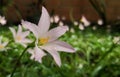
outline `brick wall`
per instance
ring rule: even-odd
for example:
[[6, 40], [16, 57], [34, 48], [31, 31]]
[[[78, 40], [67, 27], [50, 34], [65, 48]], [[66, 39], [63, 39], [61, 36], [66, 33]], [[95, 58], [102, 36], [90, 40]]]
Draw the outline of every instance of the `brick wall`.
[[106, 0], [106, 9], [107, 17], [109, 20], [113, 20], [120, 19], [120, 0]]
[[[78, 20], [81, 18], [81, 15], [85, 15], [89, 20], [94, 21], [98, 19], [99, 19], [99, 17], [97, 13], [91, 5], [88, 0], [45, 0], [45, 6], [48, 10], [50, 14], [53, 10], [55, 14], [59, 14], [61, 16], [66, 16], [68, 21], [70, 18], [70, 14], [72, 10], [72, 14], [75, 19]], [[120, 17], [120, 0], [105, 0], [106, 4], [106, 9], [107, 19], [110, 20], [115, 20], [119, 18], [120, 18], [119, 15]], [[41, 11], [39, 10], [41, 9], [34, 10], [37, 8], [33, 7], [33, 8], [26, 6], [27, 5], [31, 3], [32, 2], [37, 3], [37, 0], [23, 0], [25, 1], [19, 0], [13, 0], [17, 3], [17, 7], [19, 8], [23, 18], [25, 18], [27, 16], [34, 15], [35, 12], [37, 12], [37, 10]], [[8, 15], [8, 19], [10, 20], [13, 19], [11, 20], [16, 20], [20, 18], [16, 15], [16, 14], [12, 7], [8, 10], [10, 11], [7, 13], [10, 13], [6, 15]]]
[[[96, 12], [91, 6], [92, 5], [90, 5], [88, 0], [47, 0], [46, 2], [46, 6], [50, 13], [52, 9], [54, 10], [56, 14], [58, 14], [62, 16], [66, 16], [68, 20], [70, 17], [70, 13], [72, 12], [73, 17], [77, 20], [81, 18], [81, 15], [85, 15], [88, 19], [93, 20], [97, 19], [98, 17], [97, 13]], [[95, 17], [92, 17], [93, 16]]]
[[[72, 8], [73, 10], [73, 17], [76, 19], [80, 19], [81, 15], [85, 15], [89, 20], [93, 20], [93, 21], [99, 18], [98, 14], [97, 13], [91, 5], [88, 0], [47, 0], [46, 2], [46, 6], [50, 13], [52, 9], [54, 9], [56, 14], [65, 15], [69, 20], [69, 14], [71, 10]], [[107, 19], [110, 20], [115, 20], [119, 18], [120, 18], [119, 15], [120, 17], [120, 0], [105, 0], [106, 4], [106, 11]]]

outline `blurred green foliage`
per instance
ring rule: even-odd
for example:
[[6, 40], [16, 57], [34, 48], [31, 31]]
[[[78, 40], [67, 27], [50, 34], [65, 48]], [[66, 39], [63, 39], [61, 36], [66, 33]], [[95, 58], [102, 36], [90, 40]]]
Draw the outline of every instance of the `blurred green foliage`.
[[[91, 27], [86, 28], [85, 30], [81, 31], [75, 26], [76, 27], [71, 27], [74, 31], [75, 32], [68, 31], [65, 35], [60, 38], [60, 40], [63, 40], [69, 43], [76, 49], [76, 53], [72, 54], [70, 53], [66, 53], [60, 52], [62, 62], [62, 66], [60, 67], [57, 66], [54, 61], [50, 55], [43, 58], [43, 60], [42, 64], [39, 63], [32, 60], [30, 60], [30, 54], [29, 54], [26, 52], [22, 58], [20, 62], [17, 66], [17, 69], [14, 75], [14, 77], [119, 77], [120, 75], [120, 51], [119, 53], [120, 48], [118, 44], [114, 44], [113, 41], [113, 37], [115, 36], [119, 36], [119, 33], [109, 33], [104, 29], [100, 29], [94, 30], [93, 31]], [[8, 50], [4, 51], [5, 52], [0, 52], [0, 77], [9, 77], [14, 67], [17, 60], [21, 53], [24, 49], [22, 46], [14, 43], [11, 43], [9, 46]], [[3, 36], [5, 41], [9, 41], [9, 39], [12, 39], [12, 35], [8, 28], [9, 27], [2, 26], [4, 27], [0, 27], [0, 35], [2, 35]], [[28, 37], [32, 38], [32, 34]]]
[[14, 1], [12, 0], [0, 0], [0, 14], [5, 15], [7, 11], [7, 9], [11, 6], [13, 6]]

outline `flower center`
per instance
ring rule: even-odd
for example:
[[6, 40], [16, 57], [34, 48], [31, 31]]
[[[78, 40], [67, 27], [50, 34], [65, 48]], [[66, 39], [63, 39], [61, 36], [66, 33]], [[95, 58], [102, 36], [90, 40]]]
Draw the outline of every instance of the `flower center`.
[[19, 41], [22, 39], [20, 38], [22, 37], [18, 36], [15, 38]]
[[49, 37], [45, 38], [40, 38], [38, 41], [38, 45], [43, 45], [48, 42], [49, 38]]
[[0, 49], [4, 48], [4, 46], [2, 45], [0, 45]]

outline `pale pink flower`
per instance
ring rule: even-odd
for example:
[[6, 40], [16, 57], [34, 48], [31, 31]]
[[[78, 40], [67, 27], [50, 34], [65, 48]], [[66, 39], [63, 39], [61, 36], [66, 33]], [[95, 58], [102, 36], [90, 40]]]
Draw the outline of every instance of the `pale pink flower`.
[[54, 22], [57, 23], [59, 22], [60, 18], [58, 15], [55, 15], [54, 18]]
[[59, 26], [63, 26], [64, 24], [61, 20], [59, 23]]
[[79, 21], [83, 22], [84, 26], [86, 26], [86, 27], [90, 25], [90, 22], [84, 17], [86, 16], [82, 16], [81, 20]]
[[73, 23], [76, 27], [79, 23], [76, 21], [74, 21], [75, 22]]
[[24, 47], [28, 46], [25, 44], [33, 42], [29, 39], [27, 38], [25, 38], [29, 35], [30, 31], [25, 31], [23, 32], [22, 30], [22, 26], [20, 25], [19, 24], [18, 29], [17, 33], [15, 29], [11, 27], [9, 28], [11, 31], [13, 35], [13, 37], [15, 42], [20, 44], [24, 46]]
[[4, 17], [0, 16], [0, 23], [1, 25], [5, 25], [7, 22], [7, 21], [4, 16], [2, 16]]
[[7, 48], [5, 48], [8, 43], [9, 42], [2, 42], [2, 36], [0, 36], [0, 51], [2, 51], [6, 49]]
[[98, 28], [95, 26], [93, 26], [92, 29], [95, 30]]
[[79, 29], [82, 30], [84, 30], [85, 29], [83, 25], [83, 24], [80, 23], [79, 25]]
[[50, 23], [50, 17], [47, 11], [43, 6], [42, 8], [42, 14], [38, 24], [38, 26], [32, 23], [26, 21], [22, 21], [22, 24], [25, 28], [30, 30], [31, 31], [32, 31], [36, 38], [35, 48], [33, 50], [31, 49], [27, 51], [30, 53], [31, 53], [31, 59], [33, 59], [39, 62], [41, 62], [41, 58], [47, 54], [42, 50], [45, 50], [50, 54], [52, 55], [57, 65], [59, 66], [61, 65], [61, 61], [58, 51], [73, 52], [75, 52], [75, 50], [68, 44], [62, 41], [56, 40], [65, 33], [68, 29], [68, 27], [66, 26], [59, 26], [50, 30], [49, 31]]
[[113, 39], [113, 43], [118, 44], [120, 44], [120, 37], [119, 36], [115, 36]]
[[98, 25], [103, 25], [103, 23], [102, 19], [100, 19], [97, 21]]

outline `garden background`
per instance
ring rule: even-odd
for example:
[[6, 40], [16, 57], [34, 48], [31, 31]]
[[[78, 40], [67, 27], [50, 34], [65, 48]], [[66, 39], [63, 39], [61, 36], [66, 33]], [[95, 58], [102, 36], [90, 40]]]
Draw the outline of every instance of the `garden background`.
[[[84, 15], [88, 18], [87, 19], [94, 21], [99, 19], [100, 18], [96, 11], [91, 5], [89, 1], [90, 0], [47, 0], [46, 2], [46, 0], [42, 2], [42, 0], [23, 0], [25, 1], [17, 0], [13, 0], [15, 2], [11, 4], [15, 5], [15, 6], [12, 6], [12, 5], [7, 8], [8, 10], [6, 15], [7, 17], [7, 19], [16, 21], [16, 20], [20, 19], [19, 18], [15, 10], [17, 9], [14, 7], [16, 6], [18, 8], [19, 12], [20, 12], [22, 17], [24, 18], [28, 16], [34, 15], [35, 12], [38, 12], [38, 8], [36, 8], [38, 5], [38, 1], [40, 6], [41, 5], [43, 5], [41, 4], [45, 5], [45, 6], [49, 12], [50, 13], [54, 12], [54, 14], [58, 14], [58, 15], [67, 17], [68, 21], [70, 18], [70, 16], [69, 15], [72, 10], [72, 14], [76, 20], [79, 20], [83, 14]], [[105, 2], [106, 16], [109, 21], [115, 20], [119, 19], [120, 14], [120, 10], [119, 6], [120, 8], [119, 0], [104, 0]], [[6, 1], [8, 0], [3, 0]], [[39, 10], [40, 12], [40, 9]], [[13, 15], [15, 16], [12, 16]]]
[[[41, 63], [35, 61], [30, 59], [30, 54], [26, 52], [22, 57], [20, 61], [17, 64], [16, 70], [13, 77], [119, 77], [120, 75], [120, 0], [23, 0], [0, 0], [0, 14], [1, 16], [5, 16], [5, 18], [7, 22], [5, 25], [0, 24], [0, 35], [3, 39], [2, 42], [10, 41], [10, 39], [13, 39], [12, 34], [9, 29], [9, 27], [13, 27], [17, 30], [19, 24], [21, 24], [21, 20], [23, 19], [31, 22], [37, 24], [41, 15], [41, 12], [42, 6], [45, 6], [49, 13], [51, 18], [50, 20], [51, 24], [51, 28], [53, 28], [57, 26], [61, 26], [66, 25], [69, 27], [69, 30], [61, 37], [59, 39], [68, 43], [74, 48], [76, 52], [71, 54], [71, 53], [60, 52], [61, 59], [62, 63], [60, 67], [56, 65], [56, 64], [51, 55], [49, 55], [43, 58]], [[24, 49], [26, 49], [24, 47], [20, 45], [15, 43], [11, 43], [8, 47], [8, 49], [0, 51], [0, 77], [10, 77], [11, 74], [16, 65], [16, 62]], [[34, 37], [32, 33], [27, 37], [34, 40]]]

